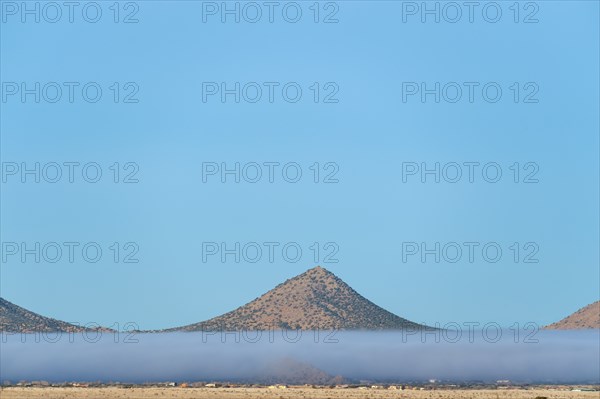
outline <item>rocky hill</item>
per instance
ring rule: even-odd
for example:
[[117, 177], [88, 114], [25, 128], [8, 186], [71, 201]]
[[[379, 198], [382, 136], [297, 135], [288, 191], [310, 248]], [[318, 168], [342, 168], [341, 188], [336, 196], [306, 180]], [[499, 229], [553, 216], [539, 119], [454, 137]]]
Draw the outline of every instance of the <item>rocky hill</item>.
[[572, 329], [600, 329], [600, 301], [597, 301], [581, 309], [561, 320], [545, 327], [545, 329], [561, 330]]
[[281, 329], [362, 329], [371, 330], [417, 328], [422, 326], [402, 318], [374, 304], [359, 294], [332, 273], [321, 267], [316, 267], [306, 272], [286, 281], [260, 297], [237, 309], [209, 320], [164, 331], [254, 330]]
[[72, 324], [43, 316], [20, 307], [0, 297], [0, 331], [7, 332], [22, 333], [45, 332], [81, 332], [89, 329], [76, 326]]

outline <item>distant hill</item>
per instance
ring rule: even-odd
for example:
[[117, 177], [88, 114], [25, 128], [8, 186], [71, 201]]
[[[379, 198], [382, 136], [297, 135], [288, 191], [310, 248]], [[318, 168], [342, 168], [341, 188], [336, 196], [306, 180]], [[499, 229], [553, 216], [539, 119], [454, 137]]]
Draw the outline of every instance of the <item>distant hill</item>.
[[561, 320], [545, 327], [545, 329], [559, 330], [574, 329], [600, 329], [600, 301], [597, 301], [581, 309]]
[[91, 329], [76, 326], [72, 324], [43, 316], [20, 307], [0, 297], [0, 331], [7, 332], [22, 333], [45, 332], [75, 332], [88, 331]]
[[223, 315], [202, 322], [163, 331], [239, 330], [296, 329], [362, 329], [373, 330], [414, 328], [425, 327], [400, 317], [374, 304], [359, 294], [332, 273], [321, 267], [315, 267], [279, 285], [267, 293], [245, 305]]
[[341, 376], [333, 376], [309, 364], [298, 361], [291, 358], [287, 357], [272, 362], [266, 366], [257, 368], [256, 374], [249, 382], [253, 383], [272, 384], [281, 384], [300, 385], [304, 384], [323, 385], [335, 385], [349, 382]]

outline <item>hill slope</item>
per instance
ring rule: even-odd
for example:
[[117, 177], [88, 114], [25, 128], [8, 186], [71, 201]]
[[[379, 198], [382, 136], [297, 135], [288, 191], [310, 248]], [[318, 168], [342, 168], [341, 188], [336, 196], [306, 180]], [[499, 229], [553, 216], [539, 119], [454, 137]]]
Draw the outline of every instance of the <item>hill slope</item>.
[[545, 327], [545, 329], [561, 330], [568, 329], [600, 329], [600, 301], [597, 301], [581, 309], [561, 320]]
[[45, 332], [78, 332], [88, 330], [88, 329], [54, 319], [45, 317], [20, 307], [0, 297], [0, 331], [7, 332], [22, 333]]
[[317, 267], [286, 281], [260, 297], [237, 309], [209, 320], [181, 327], [170, 329], [165, 331], [235, 330], [300, 329], [367, 329], [372, 330], [414, 328], [423, 327], [387, 311], [364, 298], [332, 273], [321, 267]]

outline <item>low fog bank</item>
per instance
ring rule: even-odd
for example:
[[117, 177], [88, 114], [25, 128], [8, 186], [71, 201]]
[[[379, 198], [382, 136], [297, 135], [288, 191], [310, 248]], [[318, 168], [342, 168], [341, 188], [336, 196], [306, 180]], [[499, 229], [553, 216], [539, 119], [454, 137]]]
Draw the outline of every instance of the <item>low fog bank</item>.
[[432, 332], [407, 335], [400, 332], [312, 332], [281, 331], [236, 333], [220, 333], [118, 334], [106, 333], [101, 337], [81, 335], [3, 335], [0, 346], [0, 381], [43, 380], [51, 382], [74, 381], [128, 382], [175, 381], [218, 381], [320, 383], [329, 377], [342, 376], [349, 381], [417, 381], [436, 379], [456, 382], [510, 380], [516, 382], [561, 383], [600, 383], [600, 330], [574, 331], [521, 331], [504, 330], [500, 336], [494, 332], [464, 331], [460, 337], [456, 334]]

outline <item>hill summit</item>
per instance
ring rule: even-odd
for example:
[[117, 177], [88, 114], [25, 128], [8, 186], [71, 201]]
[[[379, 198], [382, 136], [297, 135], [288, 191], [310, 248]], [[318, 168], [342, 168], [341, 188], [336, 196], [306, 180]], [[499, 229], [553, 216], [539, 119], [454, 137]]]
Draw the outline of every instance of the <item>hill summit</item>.
[[335, 275], [322, 267], [318, 266], [288, 280], [247, 304], [227, 313], [209, 320], [181, 327], [170, 329], [166, 331], [235, 330], [299, 329], [305, 330], [316, 329], [364, 329], [373, 330], [415, 328], [424, 327], [400, 317], [374, 304], [359, 294]]

